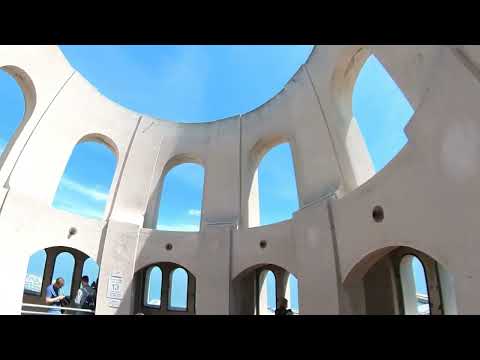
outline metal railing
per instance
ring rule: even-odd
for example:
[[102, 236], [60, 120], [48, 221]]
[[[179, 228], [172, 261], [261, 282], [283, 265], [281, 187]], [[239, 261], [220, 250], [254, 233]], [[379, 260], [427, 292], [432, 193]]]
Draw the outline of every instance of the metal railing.
[[[24, 310], [24, 308], [32, 308], [47, 309], [64, 310], [65, 312], [69, 311], [78, 313], [79, 312], [80, 312], [88, 314], [95, 314], [95, 311], [93, 310], [77, 308], [67, 307], [52, 306], [46, 305], [34, 304], [26, 303], [22, 303], [22, 306], [21, 315], [50, 315], [51, 313], [40, 311]], [[73, 315], [71, 314], [63, 313], [65, 314], [60, 313], [59, 315]]]

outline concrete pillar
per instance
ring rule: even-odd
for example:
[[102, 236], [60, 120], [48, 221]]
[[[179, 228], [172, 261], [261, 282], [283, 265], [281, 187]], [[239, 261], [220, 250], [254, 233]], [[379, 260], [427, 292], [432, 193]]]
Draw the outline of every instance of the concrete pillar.
[[259, 197], [259, 192], [258, 171], [258, 167], [254, 173], [251, 185], [250, 192], [248, 195], [248, 222], [247, 227], [253, 227], [260, 226], [260, 220]]
[[457, 315], [458, 313], [455, 289], [453, 275], [448, 272], [442, 265], [437, 263], [437, 267], [441, 290], [443, 306], [444, 314], [449, 315]]
[[46, 295], [46, 288], [52, 283], [53, 279], [52, 279], [54, 268], [55, 261], [56, 257], [60, 251], [59, 250], [58, 248], [49, 248], [45, 250], [47, 255], [45, 263], [44, 274], [43, 274], [41, 294], [42, 299], [44, 299]]
[[231, 249], [232, 233], [234, 225], [228, 224], [208, 224], [204, 227], [202, 245], [199, 249], [198, 256], [198, 267], [201, 272], [195, 275], [196, 279], [196, 314], [221, 315], [225, 315], [229, 314], [230, 305], [231, 267]]
[[0, 310], [0, 314], [5, 315], [20, 315], [22, 305], [26, 272], [28, 265], [29, 256], [21, 251], [16, 251], [13, 249], [9, 249], [7, 254], [7, 252], [0, 254], [0, 281], [4, 284], [8, 284], [8, 290], [2, 296]]
[[73, 254], [75, 258], [75, 265], [72, 282], [71, 292], [70, 294], [72, 302], [73, 302], [79, 289], [81, 284], [81, 280], [83, 269], [84, 264], [88, 257], [84, 254], [79, 252], [76, 252]]
[[299, 300], [299, 315], [317, 314], [340, 314], [340, 299], [339, 295], [341, 283], [337, 276], [336, 253], [329, 215], [327, 200], [323, 200], [317, 203], [299, 210], [294, 214], [292, 235], [296, 246], [296, 254], [291, 254], [297, 258], [297, 272]]
[[161, 300], [160, 311], [163, 312], [167, 310], [168, 309], [171, 284], [170, 285], [171, 273], [172, 269], [168, 266], [164, 266], [163, 268], [162, 266], [162, 279], [161, 296], [160, 294]]
[[268, 290], [267, 277], [269, 270], [261, 270], [258, 274], [257, 280], [258, 286], [257, 284], [258, 290], [258, 315], [264, 315], [268, 314]]
[[[96, 314], [101, 315], [125, 315], [132, 314], [134, 310], [134, 270], [139, 227], [136, 225], [110, 221], [106, 230], [103, 251], [99, 260], [100, 271], [99, 276], [99, 284], [97, 292]], [[107, 297], [110, 279], [112, 275], [118, 275], [121, 279], [121, 286], [122, 294], [121, 299], [114, 299], [113, 301]]]
[[276, 279], [276, 304], [278, 307], [278, 301], [283, 297], [287, 299], [289, 303], [289, 307], [291, 304], [291, 295], [290, 288], [288, 280], [289, 280], [289, 275], [290, 275], [287, 271], [283, 270], [280, 270], [275, 273]]
[[405, 255], [400, 264], [400, 273], [402, 293], [403, 297], [404, 313], [406, 315], [417, 315], [417, 308], [416, 289], [414, 277], [412, 261], [413, 261], [413, 256], [409, 255]]
[[398, 314], [397, 305], [396, 307], [397, 299], [396, 284], [394, 266], [389, 256], [386, 256], [376, 263], [367, 273], [364, 278], [366, 315], [393, 315]]

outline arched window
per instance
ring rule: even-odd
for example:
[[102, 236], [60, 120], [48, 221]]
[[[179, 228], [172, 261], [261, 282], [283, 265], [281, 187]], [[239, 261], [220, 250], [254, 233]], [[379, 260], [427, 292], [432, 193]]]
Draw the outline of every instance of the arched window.
[[187, 310], [188, 286], [188, 275], [186, 271], [181, 268], [177, 268], [171, 273], [170, 278], [169, 310]]
[[172, 168], [166, 175], [163, 180], [163, 186], [160, 201], [156, 229], [166, 231], [186, 231], [195, 232], [199, 231], [200, 227], [202, 208], [204, 180], [204, 170], [202, 166], [192, 163], [183, 163]]
[[375, 171], [381, 170], [386, 164], [392, 160], [407, 142], [404, 128], [413, 114], [414, 110], [398, 86], [375, 56], [371, 55], [364, 64], [358, 76], [353, 90], [352, 107], [353, 115], [357, 121], [373, 162]]
[[44, 274], [47, 255], [45, 250], [40, 250], [35, 253], [30, 257], [27, 269], [27, 272], [25, 280], [24, 290], [29, 293], [37, 295], [40, 295], [42, 289], [43, 283], [43, 278]]
[[12, 77], [5, 71], [0, 68], [0, 146], [0, 154], [4, 151], [22, 121], [25, 111], [25, 101], [23, 93], [20, 87], [14, 78]]
[[424, 268], [422, 263], [416, 256], [410, 255], [405, 255], [402, 259], [400, 265], [401, 284], [403, 297], [404, 309], [406, 315], [429, 315], [430, 313], [429, 297], [427, 287], [427, 282]]
[[162, 272], [159, 266], [154, 266], [149, 268], [146, 274], [145, 284], [144, 305], [146, 306], [159, 308], [161, 304], [162, 277]]
[[296, 277], [292, 274], [289, 274], [287, 282], [286, 291], [286, 296], [285, 296], [288, 301], [289, 305], [289, 308], [295, 313], [293, 314], [298, 314], [299, 312], [298, 291], [298, 281]]
[[104, 217], [105, 208], [109, 197], [109, 193], [116, 167], [116, 156], [108, 146], [102, 143], [94, 141], [85, 141], [76, 145], [66, 167], [62, 178], [57, 189], [53, 203], [53, 207], [77, 214], [87, 217], [100, 219]]
[[265, 154], [259, 164], [253, 179], [250, 193], [249, 204], [249, 227], [266, 225], [283, 221], [291, 218], [293, 213], [299, 209], [298, 196], [294, 166], [291, 148], [288, 143], [283, 143], [272, 148]]
[[52, 282], [59, 277], [62, 277], [65, 281], [63, 289], [60, 291], [66, 296], [70, 296], [72, 284], [75, 265], [75, 261], [74, 257], [71, 253], [67, 252], [62, 252], [57, 255], [55, 261], [53, 274], [52, 278]]
[[82, 276], [88, 276], [90, 285], [92, 285], [93, 282], [98, 283], [99, 271], [99, 267], [97, 263], [92, 258], [88, 258], [84, 263], [82, 271]]
[[275, 276], [273, 272], [268, 270], [264, 270], [260, 273], [259, 280], [258, 313], [260, 315], [274, 315], [277, 306], [276, 285], [276, 280]]

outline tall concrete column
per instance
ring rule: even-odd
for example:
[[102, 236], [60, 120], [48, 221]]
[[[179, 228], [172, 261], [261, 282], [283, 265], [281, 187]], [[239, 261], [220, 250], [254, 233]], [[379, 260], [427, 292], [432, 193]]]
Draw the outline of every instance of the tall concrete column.
[[74, 256], [75, 258], [75, 265], [73, 277], [72, 282], [71, 292], [70, 297], [71, 295], [71, 300], [73, 301], [80, 287], [81, 280], [83, 269], [84, 264], [86, 260], [88, 257], [84, 254], [79, 252], [75, 252]]
[[317, 203], [302, 209], [294, 214], [292, 235], [296, 245], [296, 254], [298, 267], [296, 276], [298, 280], [299, 310], [300, 315], [307, 315], [340, 314], [340, 280], [337, 273], [335, 242], [332, 232], [327, 201], [323, 200]]
[[217, 315], [228, 315], [230, 307], [231, 265], [231, 258], [232, 224], [207, 224], [204, 228], [202, 245], [199, 249], [198, 259], [200, 272], [196, 278], [196, 314]]
[[54, 279], [52, 278], [54, 270], [55, 262], [57, 255], [61, 252], [60, 248], [49, 248], [45, 250], [47, 255], [45, 263], [44, 273], [42, 283], [42, 289], [41, 296], [45, 298], [46, 292], [46, 288], [52, 283]]
[[[138, 239], [138, 226], [132, 224], [120, 223], [113, 221], [109, 221], [106, 231], [104, 246], [99, 262], [100, 269], [99, 282], [97, 293], [96, 314], [101, 315], [125, 315], [132, 314], [134, 310], [134, 298], [135, 292], [133, 280], [136, 255], [136, 247]], [[112, 276], [116, 276], [121, 282], [121, 298], [113, 300], [107, 297], [110, 280]]]

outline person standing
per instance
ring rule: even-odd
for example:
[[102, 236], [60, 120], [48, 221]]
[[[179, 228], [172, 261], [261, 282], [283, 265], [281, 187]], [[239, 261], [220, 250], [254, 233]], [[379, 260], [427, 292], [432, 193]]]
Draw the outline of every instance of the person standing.
[[[89, 277], [85, 275], [86, 276], [82, 276], [81, 283], [81, 287], [78, 291], [75, 300], [75, 304], [77, 308], [93, 310], [95, 306], [94, 303], [95, 293], [95, 289], [89, 285]], [[90, 313], [78, 311], [76, 315], [86, 315]]]
[[275, 315], [293, 315], [293, 311], [290, 309], [288, 309], [288, 300], [285, 298], [281, 298], [279, 301], [279, 305], [275, 311]]
[[61, 290], [64, 285], [64, 280], [61, 276], [55, 280], [55, 282], [47, 287], [45, 300], [47, 305], [54, 306], [57, 308], [49, 308], [47, 312], [52, 315], [62, 315], [61, 308], [61, 302], [66, 298], [61, 292]]

